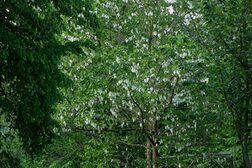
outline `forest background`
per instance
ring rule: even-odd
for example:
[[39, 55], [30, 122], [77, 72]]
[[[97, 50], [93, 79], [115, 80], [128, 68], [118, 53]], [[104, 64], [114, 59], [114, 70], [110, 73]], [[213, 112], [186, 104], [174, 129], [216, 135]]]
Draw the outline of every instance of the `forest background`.
[[149, 168], [168, 167], [238, 167], [251, 168], [252, 108], [252, 2], [248, 0], [227, 1], [223, 0], [203, 0], [195, 1], [173, 0], [84, 0], [74, 1], [46, 0], [42, 1], [24, 0], [1, 0], [0, 5], [0, 146], [0, 167], [24, 167], [31, 168], [48, 167], [52, 168], [65, 167], [83, 167], [87, 168], [98, 167], [145, 167]]

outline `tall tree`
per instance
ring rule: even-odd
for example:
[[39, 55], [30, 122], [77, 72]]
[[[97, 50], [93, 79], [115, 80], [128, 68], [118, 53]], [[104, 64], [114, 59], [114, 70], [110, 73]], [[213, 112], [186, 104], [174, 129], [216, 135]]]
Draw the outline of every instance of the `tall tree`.
[[[82, 51], [81, 48], [92, 44], [84, 39], [76, 39], [70, 30], [80, 26], [87, 28], [98, 26], [97, 21], [94, 14], [90, 13], [92, 6], [92, 1], [60, 1], [56, 0], [36, 1], [22, 0], [18, 1], [12, 0], [4, 0], [0, 2], [0, 59], [0, 112], [1, 116], [5, 116], [6, 122], [12, 123], [10, 126], [18, 131], [25, 149], [31, 154], [39, 152], [44, 145], [49, 142], [54, 133], [52, 129], [56, 126], [56, 122], [51, 118], [55, 111], [55, 104], [60, 100], [59, 87], [63, 87], [67, 85], [67, 77], [60, 71], [59, 64], [61, 56], [68, 52], [77, 53]], [[1, 160], [5, 161], [4, 157], [1, 152]]]
[[[241, 141], [247, 138], [249, 143], [249, 135], [244, 134], [246, 124], [243, 113], [251, 107], [249, 95], [251, 86], [249, 76], [251, 71], [243, 69], [234, 51], [238, 51], [240, 43], [237, 42], [238, 24], [242, 2], [201, 1], [165, 0], [161, 1], [115, 0], [100, 0], [95, 4], [96, 9], [90, 13], [97, 13], [102, 23], [101, 39], [90, 31], [82, 32], [77, 25], [63, 34], [71, 40], [93, 38], [101, 48], [97, 53], [87, 49], [80, 55], [68, 53], [68, 57], [64, 57], [60, 66], [62, 70], [73, 82], [70, 88], [60, 90], [64, 95], [65, 100], [57, 106], [56, 118], [62, 123], [61, 139], [47, 149], [43, 163], [47, 166], [53, 162], [55, 166], [72, 165], [88, 167], [208, 167], [223, 164], [227, 167], [232, 167], [233, 155], [240, 156], [242, 152], [245, 157], [235, 160], [238, 164], [243, 161], [245, 165], [249, 166], [248, 155], [249, 146], [244, 150]], [[250, 68], [251, 60], [250, 55], [244, 55], [242, 62], [247, 62]], [[249, 34], [250, 26], [248, 19], [248, 27], [242, 36]], [[238, 15], [233, 15], [232, 11], [236, 11]], [[73, 25], [71, 19], [63, 18], [69, 21]], [[247, 17], [251, 17], [245, 9]], [[232, 124], [238, 126], [235, 130]], [[214, 164], [213, 158], [217, 158]], [[239, 143], [241, 150], [237, 147]]]
[[[144, 165], [158, 167], [158, 163], [165, 162], [169, 155], [185, 155], [182, 150], [188, 150], [190, 154], [197, 154], [206, 150], [204, 142], [217, 128], [207, 129], [208, 122], [216, 123], [215, 118], [219, 117], [210, 108], [205, 112], [210, 103], [207, 103], [206, 96], [202, 94], [204, 86], [208, 86], [208, 79], [204, 73], [200, 73], [199, 69], [203, 69], [204, 63], [197, 55], [201, 51], [178, 27], [179, 20], [177, 14], [173, 12], [173, 3], [165, 1], [123, 1], [101, 1], [98, 5], [100, 18], [103, 24], [104, 37], [101, 41], [102, 51], [96, 54], [92, 53], [85, 59], [72, 58], [66, 61], [65, 66], [69, 67], [68, 62], [72, 68], [66, 68], [69, 75], [73, 76], [76, 86], [66, 92], [68, 98], [62, 107], [63, 117], [69, 127], [73, 126], [87, 132], [103, 133], [104, 142], [113, 141], [115, 146], [112, 150], [122, 157], [127, 155], [139, 157], [134, 162], [128, 163], [122, 159], [120, 164], [128, 166], [136, 166], [138, 160], [144, 160]], [[173, 163], [169, 163], [165, 166], [181, 165], [188, 165], [178, 159]], [[141, 152], [136, 153], [132, 148], [137, 147]], [[197, 88], [193, 88], [191, 83], [198, 84]], [[114, 136], [105, 132], [115, 132]], [[192, 94], [193, 90], [200, 94]]]
[[207, 1], [209, 0], [201, 2], [185, 1], [180, 2], [180, 7], [178, 4], [178, 8], [182, 7], [184, 20], [183, 18], [182, 29], [189, 33], [191, 37], [207, 50], [211, 60], [214, 60], [214, 65], [213, 69], [217, 70], [214, 74], [219, 77], [222, 87], [221, 92], [225, 101], [226, 106], [231, 113], [233, 123], [241, 150], [245, 167], [251, 167], [251, 163], [249, 155], [249, 138], [251, 135], [250, 120], [251, 122], [251, 101], [252, 89], [251, 91], [252, 80], [251, 43], [252, 38], [251, 19], [252, 4], [250, 0], [232, 1]]

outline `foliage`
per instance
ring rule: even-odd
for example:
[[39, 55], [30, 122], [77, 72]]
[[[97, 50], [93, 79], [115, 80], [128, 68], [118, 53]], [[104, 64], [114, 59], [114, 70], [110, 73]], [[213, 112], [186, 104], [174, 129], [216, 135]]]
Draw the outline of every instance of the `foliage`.
[[[47, 138], [46, 128], [57, 135], [50, 145], [46, 146], [41, 155], [30, 159], [24, 159], [23, 167], [143, 167], [151, 168], [164, 167], [233, 167], [237, 166], [250, 167], [251, 145], [251, 51], [251, 4], [248, 0], [236, 1], [227, 1], [141, 0], [101, 0], [93, 2], [89, 1], [67, 2], [56, 1], [40, 3], [30, 2], [34, 8], [26, 7], [35, 13], [37, 22], [31, 27], [27, 26], [27, 31], [33, 32], [33, 35], [19, 35], [11, 40], [0, 41], [1, 49], [7, 54], [2, 64], [4, 68], [0, 91], [4, 93], [1, 97], [5, 104], [1, 105], [1, 112], [6, 115], [6, 120], [14, 126], [14, 136], [20, 134], [25, 146], [31, 147], [27, 142], [34, 142], [34, 148], [41, 151], [37, 144], [47, 144]], [[38, 124], [43, 131], [37, 133], [46, 135], [33, 138], [20, 126], [15, 125], [20, 117], [27, 120], [27, 129], [40, 130], [29, 123]], [[22, 56], [19, 63], [8, 60], [11, 50]], [[47, 33], [43, 32], [37, 24], [41, 22], [50, 28]], [[18, 45], [21, 50], [16, 50], [15, 39], [26, 42]], [[51, 124], [52, 117], [61, 127]], [[8, 69], [10, 62], [17, 70]], [[17, 138], [17, 150], [22, 145]], [[11, 35], [19, 32], [9, 30]], [[4, 12], [10, 15], [17, 16], [10, 12]], [[26, 22], [26, 16], [20, 20]], [[9, 145], [4, 140], [2, 144]], [[15, 46], [10, 49], [8, 45]], [[65, 7], [70, 5], [74, 8]], [[3, 4], [8, 4], [5, 0]]]
[[[68, 52], [77, 53], [82, 52], [81, 48], [92, 44], [89, 40], [81, 39], [73, 41], [73, 36], [69, 31], [77, 26], [84, 26], [86, 29], [91, 26], [96, 27], [97, 23], [94, 15], [88, 11], [92, 6], [92, 1], [82, 1], [67, 3], [64, 1], [30, 1], [26, 0], [16, 1], [11, 0], [7, 1], [0, 1], [0, 19], [1, 23], [0, 28], [0, 65], [1, 69], [0, 74], [0, 110], [1, 114], [9, 125], [8, 129], [13, 129], [17, 131], [23, 144], [24, 149], [31, 154], [38, 153], [50, 140], [54, 133], [53, 129], [57, 126], [56, 122], [52, 117], [55, 111], [55, 105], [61, 98], [59, 91], [59, 87], [67, 86], [68, 80], [66, 76], [59, 70], [59, 66], [61, 56]], [[1, 136], [1, 150], [6, 145], [6, 141], [2, 143], [2, 134]], [[0, 155], [5, 155], [5, 149]], [[1, 120], [1, 128], [5, 129], [2, 125]]]

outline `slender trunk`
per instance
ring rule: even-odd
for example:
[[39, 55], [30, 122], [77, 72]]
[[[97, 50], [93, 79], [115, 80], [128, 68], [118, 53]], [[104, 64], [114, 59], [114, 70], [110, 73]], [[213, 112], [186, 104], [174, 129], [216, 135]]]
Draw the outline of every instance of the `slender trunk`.
[[241, 147], [242, 145], [242, 151], [244, 166], [244, 168], [251, 168], [252, 165], [251, 164], [250, 158], [249, 157], [248, 142], [247, 143], [248, 139], [246, 137], [243, 141]]
[[249, 156], [248, 141], [248, 136], [246, 132], [242, 129], [241, 128], [241, 127], [236, 126], [236, 132], [237, 132], [240, 143], [239, 143], [241, 147], [242, 156], [244, 167], [245, 168], [251, 168], [252, 164], [251, 166], [251, 162]]
[[244, 168], [251, 168], [251, 162], [249, 156], [249, 151], [248, 146], [249, 148], [248, 141], [248, 137], [249, 133], [248, 126], [248, 111], [246, 111], [243, 116], [241, 121], [235, 121], [236, 131], [237, 134], [239, 139], [239, 145], [241, 146], [241, 150], [242, 154], [243, 164]]
[[152, 128], [151, 127], [153, 134], [154, 132], [153, 137], [153, 141], [156, 143], [152, 144], [152, 154], [153, 168], [158, 168], [158, 156], [157, 143], [156, 138], [154, 136], [156, 135], [157, 129], [157, 125], [156, 114], [153, 119]]
[[151, 168], [151, 141], [150, 143], [149, 139], [147, 139], [146, 150], [146, 156], [147, 164], [147, 168]]
[[154, 164], [153, 163], [153, 168], [158, 168], [158, 161], [157, 163], [158, 155], [158, 151], [156, 146], [153, 146], [153, 155], [152, 156]]
[[241, 14], [241, 18], [240, 37], [240, 48], [239, 61], [245, 73], [246, 89], [245, 96], [246, 94], [245, 101], [245, 111], [243, 115], [243, 130], [241, 145], [243, 158], [244, 166], [246, 168], [250, 168], [252, 167], [250, 157], [249, 159], [248, 139], [250, 132], [248, 127], [249, 121], [249, 115], [250, 111], [251, 89], [251, 75], [249, 69], [252, 67], [250, 67], [248, 58], [249, 58], [247, 54], [244, 55], [244, 51], [248, 50], [249, 46], [250, 48], [250, 43], [248, 43], [247, 35], [248, 31], [247, 30], [248, 24], [246, 18], [249, 14], [249, 10], [247, 10], [247, 5], [252, 2], [250, 0], [248, 1], [243, 1], [243, 9]]
[[236, 131], [238, 135], [240, 143], [242, 155], [243, 162], [244, 168], [251, 168], [252, 164], [251, 166], [251, 163], [249, 156], [248, 141], [248, 136], [247, 132], [242, 129], [241, 128], [241, 127], [236, 126]]
[[251, 168], [252, 164], [251, 166], [251, 162], [249, 156], [248, 141], [249, 132], [248, 127], [248, 113], [249, 113], [247, 109], [244, 114], [244, 127], [243, 125], [244, 129], [242, 139], [241, 145], [243, 158], [244, 163], [245, 167], [246, 168]]

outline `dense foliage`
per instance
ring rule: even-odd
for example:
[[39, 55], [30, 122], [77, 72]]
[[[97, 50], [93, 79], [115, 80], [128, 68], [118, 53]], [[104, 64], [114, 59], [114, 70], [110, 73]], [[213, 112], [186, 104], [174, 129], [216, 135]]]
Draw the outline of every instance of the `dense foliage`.
[[252, 110], [252, 58], [251, 54], [252, 26], [252, 2], [248, 0], [226, 1], [213, 0], [195, 1], [173, 0], [141, 0], [57, 1], [4, 1], [0, 2], [1, 12], [0, 38], [1, 60], [0, 82], [1, 142], [0, 158], [3, 166], [42, 167], [145, 167], [149, 168], [168, 167], [251, 167]]
[[[89, 25], [95, 26], [94, 16], [83, 8], [88, 9], [92, 7], [90, 3], [84, 2], [72, 2], [71, 4], [58, 1], [29, 1], [25, 0], [19, 1], [4, 1], [0, 1], [0, 19], [1, 23], [0, 28], [0, 48], [1, 52], [0, 59], [0, 94], [1, 130], [2, 130], [1, 139], [1, 162], [5, 162], [9, 158], [15, 158], [9, 150], [5, 145], [14, 135], [4, 134], [10, 129], [14, 129], [20, 138], [24, 149], [31, 154], [39, 152], [45, 144], [49, 142], [53, 135], [53, 130], [56, 126], [56, 121], [51, 117], [55, 110], [55, 103], [60, 100], [59, 87], [66, 86], [67, 82], [67, 78], [61, 71], [58, 66], [60, 62], [60, 57], [67, 52], [77, 53], [81, 52], [81, 47], [88, 43], [85, 41], [72, 42], [68, 39], [62, 37], [62, 33], [71, 35], [70, 28], [76, 24], [84, 26]], [[72, 26], [68, 26], [67, 20], [71, 18]], [[73, 10], [68, 9], [72, 5]]]

